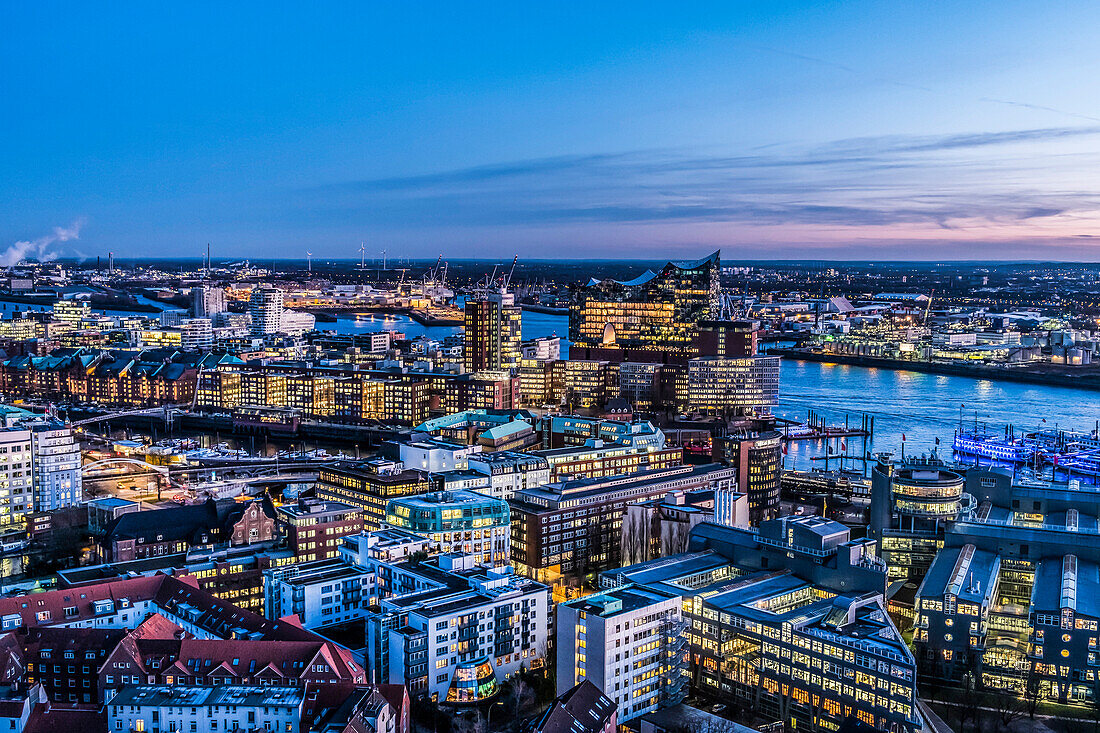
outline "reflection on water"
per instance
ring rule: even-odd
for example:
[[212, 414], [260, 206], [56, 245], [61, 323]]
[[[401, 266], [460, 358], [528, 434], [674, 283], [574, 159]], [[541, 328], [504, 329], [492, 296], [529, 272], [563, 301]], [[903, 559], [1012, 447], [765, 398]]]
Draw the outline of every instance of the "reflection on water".
[[[817, 363], [783, 360], [778, 415], [803, 421], [811, 408], [824, 415], [830, 424], [843, 423], [845, 413], [858, 426], [860, 413], [867, 413], [875, 417], [875, 435], [867, 450], [900, 453], [904, 434], [906, 455], [928, 453], [936, 448], [935, 439], [939, 437], [941, 454], [948, 452], [960, 419], [972, 429], [975, 416], [992, 431], [1000, 432], [1010, 423], [1019, 430], [1032, 430], [1043, 418], [1063, 429], [1091, 431], [1100, 417], [1100, 393], [1086, 390], [951, 376], [853, 367], [845, 373]], [[823, 452], [824, 446], [808, 443], [800, 455]], [[862, 440], [855, 439], [848, 444], [849, 454], [859, 454]], [[797, 465], [788, 455], [788, 466]]]

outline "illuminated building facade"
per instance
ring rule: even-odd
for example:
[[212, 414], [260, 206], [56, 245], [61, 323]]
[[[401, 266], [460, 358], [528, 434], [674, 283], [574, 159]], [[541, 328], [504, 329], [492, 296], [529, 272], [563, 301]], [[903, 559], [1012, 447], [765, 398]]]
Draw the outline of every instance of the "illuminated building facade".
[[688, 654], [682, 610], [682, 600], [679, 595], [661, 590], [628, 585], [562, 603], [557, 606], [557, 666], [556, 683], [559, 694], [586, 680], [594, 684], [617, 705], [617, 721], [623, 722], [655, 710], [677, 704], [683, 700], [689, 683]]
[[686, 377], [686, 392], [676, 402], [689, 410], [709, 415], [723, 415], [752, 416], [769, 415], [773, 406], [778, 404], [780, 369], [780, 356], [752, 356], [748, 357], [707, 357], [689, 360]]
[[955, 680], [969, 674], [985, 688], [1006, 689], [1042, 700], [1093, 705], [1100, 697], [1100, 548], [1100, 487], [1042, 481], [996, 468], [974, 468], [967, 471], [964, 508], [957, 520], [948, 524], [942, 546], [916, 593], [914, 647], [923, 673], [945, 680]]
[[296, 558], [303, 563], [337, 557], [344, 536], [363, 532], [363, 520], [360, 510], [356, 507], [336, 501], [320, 501], [313, 499], [302, 499], [295, 503], [283, 505], [277, 508], [279, 520], [285, 525], [288, 543]]
[[738, 433], [715, 439], [722, 461], [727, 465], [736, 467], [738, 491], [747, 495], [750, 521], [754, 524], [778, 516], [780, 502], [782, 446], [780, 433], [776, 431]]
[[510, 502], [512, 525], [512, 559], [517, 571], [542, 582], [564, 587], [585, 575], [618, 566], [622, 557], [621, 539], [623, 518], [627, 505], [665, 497], [670, 492], [732, 487], [735, 470], [712, 463], [705, 466], [683, 466], [645, 471], [632, 475], [562, 481], [518, 491]]
[[887, 562], [890, 580], [907, 580], [917, 584], [922, 579], [942, 546], [947, 524], [957, 519], [963, 509], [973, 499], [964, 493], [965, 476], [942, 465], [913, 463], [895, 465], [881, 458], [872, 471], [871, 512], [868, 536], [879, 542], [879, 555]]
[[[685, 627], [684, 637], [690, 648], [691, 677], [696, 693], [727, 704], [733, 702], [793, 730], [838, 731], [849, 716], [876, 730], [916, 733], [926, 726], [918, 706], [915, 659], [885, 610], [886, 567], [874, 554], [873, 541], [851, 539], [847, 527], [821, 517], [801, 516], [768, 520], [755, 530], [702, 522], [691, 531], [690, 552], [603, 573], [601, 587], [639, 587], [678, 596]], [[650, 633], [650, 644], [659, 644], [658, 634]], [[564, 631], [559, 617], [559, 636]]]
[[252, 319], [251, 332], [254, 336], [263, 336], [278, 333], [283, 330], [283, 320], [285, 291], [279, 288], [263, 287], [257, 287], [252, 290], [249, 302], [249, 313]]
[[510, 512], [506, 502], [472, 491], [446, 491], [391, 500], [386, 511], [386, 525], [427, 537], [438, 551], [445, 553], [454, 552], [474, 556], [476, 562], [497, 565], [508, 564], [510, 559]]
[[405, 469], [403, 463], [376, 459], [371, 461], [342, 463], [331, 466], [322, 466], [319, 471], [316, 493], [318, 499], [343, 503], [359, 508], [363, 515], [363, 525], [366, 532], [381, 529], [385, 521], [387, 506], [392, 499], [429, 493], [442, 488], [442, 479], [426, 472]]
[[298, 410], [305, 418], [352, 422], [377, 420], [406, 425], [418, 425], [427, 418], [430, 404], [429, 385], [423, 380], [379, 375], [348, 375], [338, 372], [318, 374], [305, 372], [277, 373], [239, 370], [216, 370], [202, 373], [198, 380], [197, 408], [230, 412], [242, 407], [260, 405]]
[[464, 367], [466, 372], [477, 372], [485, 370], [501, 370], [510, 371], [518, 368], [521, 356], [521, 327], [522, 309], [515, 304], [513, 294], [500, 290], [466, 302], [464, 315], [465, 341], [463, 352]]
[[385, 564], [396, 585], [417, 591], [395, 593], [379, 599], [380, 610], [367, 615], [366, 665], [371, 681], [407, 685], [411, 697], [426, 697], [439, 702], [470, 704], [484, 701], [499, 693], [501, 682], [521, 669], [540, 669], [546, 662], [549, 619], [549, 589], [543, 584], [513, 574], [507, 566], [478, 566], [472, 557], [451, 553], [432, 561], [416, 563], [406, 561]]
[[649, 271], [630, 281], [593, 280], [574, 290], [570, 310], [569, 336], [571, 341], [571, 356], [581, 359], [606, 359], [616, 361], [661, 361], [660, 351], [690, 354], [695, 351], [699, 322], [717, 316], [719, 308], [720, 270], [719, 251], [707, 257], [692, 262], [669, 262], [658, 272]]

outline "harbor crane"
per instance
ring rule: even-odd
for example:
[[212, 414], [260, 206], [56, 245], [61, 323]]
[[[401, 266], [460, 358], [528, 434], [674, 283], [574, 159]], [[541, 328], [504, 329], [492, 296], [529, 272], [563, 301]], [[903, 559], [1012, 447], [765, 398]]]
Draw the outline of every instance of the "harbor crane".
[[513, 260], [511, 267], [507, 276], [504, 280], [503, 285], [503, 289], [507, 289], [510, 285], [518, 259], [518, 254], [516, 254]]

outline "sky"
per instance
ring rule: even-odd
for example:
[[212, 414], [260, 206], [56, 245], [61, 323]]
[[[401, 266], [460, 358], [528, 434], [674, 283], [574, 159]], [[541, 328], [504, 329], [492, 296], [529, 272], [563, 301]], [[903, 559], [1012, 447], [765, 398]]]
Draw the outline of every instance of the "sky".
[[0, 8], [0, 265], [22, 257], [199, 257], [209, 242], [217, 258], [358, 258], [361, 245], [367, 257], [454, 258], [653, 258], [700, 256], [720, 247], [726, 263], [740, 259], [889, 260], [1100, 260], [1100, 2], [739, 2], [688, 3], [378, 3], [4, 3]]

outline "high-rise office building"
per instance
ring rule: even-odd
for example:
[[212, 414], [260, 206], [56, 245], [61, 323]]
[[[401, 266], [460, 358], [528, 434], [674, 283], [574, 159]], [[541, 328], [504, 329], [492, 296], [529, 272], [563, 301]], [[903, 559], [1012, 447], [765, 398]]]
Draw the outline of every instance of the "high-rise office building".
[[668, 361], [680, 362], [697, 353], [697, 339], [700, 321], [717, 317], [719, 309], [720, 268], [719, 251], [707, 257], [691, 262], [669, 262], [658, 272], [649, 271], [636, 278], [626, 281], [593, 279], [574, 290], [570, 310], [569, 336], [571, 341], [570, 356], [580, 359], [653, 362]]
[[513, 370], [519, 367], [521, 355], [521, 329], [522, 309], [515, 304], [513, 295], [502, 290], [466, 302], [464, 323], [465, 327], [464, 370], [469, 373], [491, 370]]
[[192, 288], [192, 313], [197, 318], [211, 318], [226, 311], [226, 299], [224, 289], [209, 285], [200, 285]]
[[716, 458], [720, 458], [726, 464], [737, 468], [737, 484], [739, 491], [747, 495], [748, 499], [750, 521], [754, 524], [777, 516], [780, 504], [782, 446], [780, 433], [776, 431], [742, 432], [716, 439]]
[[688, 363], [685, 380], [676, 380], [677, 403], [685, 409], [711, 415], [761, 416], [770, 414], [772, 407], [778, 403], [780, 368], [780, 356], [752, 356], [748, 357], [707, 357], [692, 359]]
[[252, 290], [250, 299], [249, 310], [252, 320], [251, 332], [255, 336], [262, 336], [280, 332], [282, 328], [285, 292], [281, 289], [268, 287], [258, 287]]

